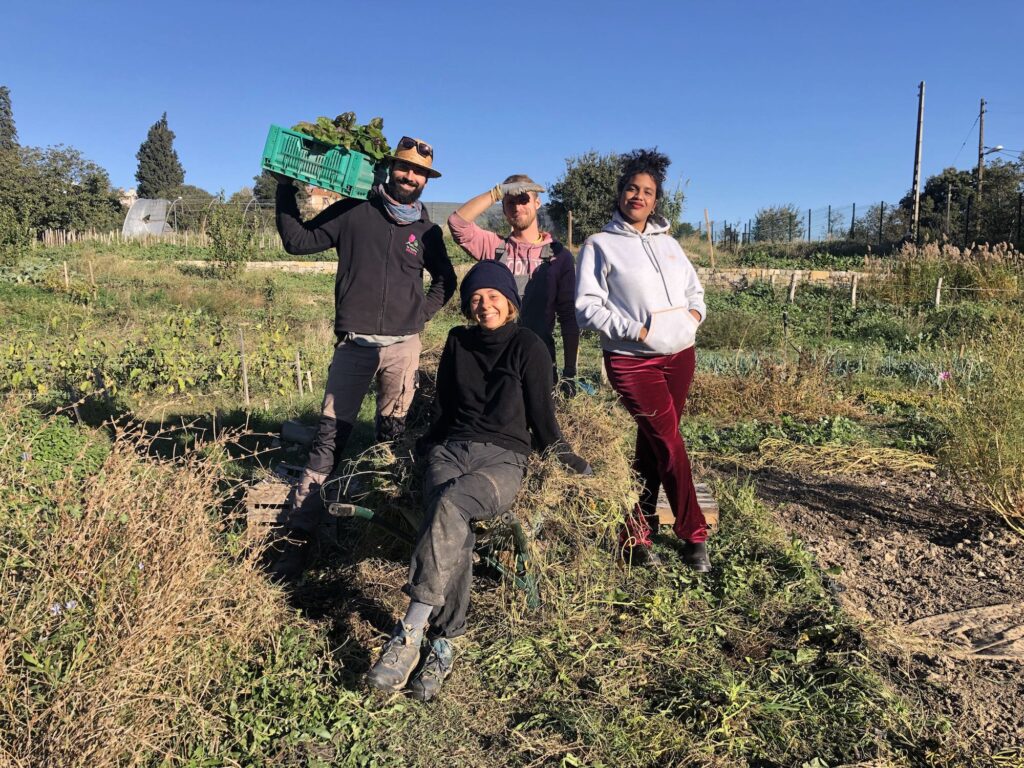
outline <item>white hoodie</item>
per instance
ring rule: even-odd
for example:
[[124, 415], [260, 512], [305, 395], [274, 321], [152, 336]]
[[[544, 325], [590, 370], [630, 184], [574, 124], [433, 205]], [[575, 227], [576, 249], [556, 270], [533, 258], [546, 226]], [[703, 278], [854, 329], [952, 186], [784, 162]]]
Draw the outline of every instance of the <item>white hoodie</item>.
[[[601, 232], [587, 238], [579, 255], [575, 306], [579, 328], [600, 331], [603, 349], [612, 353], [639, 356], [673, 354], [694, 345], [698, 323], [688, 311], [694, 309], [705, 319], [704, 290], [692, 265], [677, 241], [668, 234], [668, 222], [661, 216], [651, 215], [642, 234], [622, 219], [618, 211]], [[639, 341], [640, 330], [648, 326], [646, 341]]]

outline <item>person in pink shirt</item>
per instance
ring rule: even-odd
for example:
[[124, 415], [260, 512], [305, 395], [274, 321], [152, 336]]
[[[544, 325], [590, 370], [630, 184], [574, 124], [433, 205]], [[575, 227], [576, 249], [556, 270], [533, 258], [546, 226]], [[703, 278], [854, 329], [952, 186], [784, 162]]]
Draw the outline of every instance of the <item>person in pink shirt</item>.
[[[563, 393], [574, 394], [579, 340], [579, 331], [575, 310], [575, 265], [572, 253], [548, 233], [540, 230], [537, 216], [541, 203], [538, 195], [545, 190], [524, 174], [515, 174], [493, 188], [468, 200], [448, 218], [448, 225], [454, 239], [470, 256], [479, 261], [492, 259], [505, 264], [514, 275], [521, 300], [520, 325], [531, 330], [540, 337], [551, 355], [554, 379], [559, 380], [553, 333], [556, 317], [561, 330], [564, 361], [561, 376]], [[511, 228], [511, 233], [507, 238], [484, 229], [473, 222], [495, 202], [501, 202], [504, 215]]]

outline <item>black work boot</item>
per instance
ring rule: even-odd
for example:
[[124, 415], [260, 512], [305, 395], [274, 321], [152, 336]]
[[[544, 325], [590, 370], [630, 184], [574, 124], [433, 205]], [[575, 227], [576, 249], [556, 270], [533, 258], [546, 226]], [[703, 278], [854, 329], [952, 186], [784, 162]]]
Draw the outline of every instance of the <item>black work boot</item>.
[[683, 561], [686, 566], [698, 573], [705, 573], [711, 571], [711, 566], [705, 542], [684, 542], [682, 547]]
[[445, 638], [437, 638], [431, 643], [430, 648], [419, 667], [415, 671], [409, 683], [409, 690], [412, 698], [422, 701], [427, 701], [435, 697], [439, 691], [445, 679], [450, 675], [454, 658], [453, 648], [451, 642]]
[[316, 540], [314, 535], [306, 531], [298, 529], [287, 529], [277, 534], [267, 551], [269, 563], [267, 571], [273, 579], [284, 582], [293, 582], [299, 579], [315, 558], [316, 550]]
[[380, 657], [367, 674], [367, 682], [374, 688], [387, 691], [398, 691], [403, 689], [421, 658], [423, 645], [423, 629], [414, 627], [410, 624], [400, 623], [396, 627], [391, 637], [384, 645]]

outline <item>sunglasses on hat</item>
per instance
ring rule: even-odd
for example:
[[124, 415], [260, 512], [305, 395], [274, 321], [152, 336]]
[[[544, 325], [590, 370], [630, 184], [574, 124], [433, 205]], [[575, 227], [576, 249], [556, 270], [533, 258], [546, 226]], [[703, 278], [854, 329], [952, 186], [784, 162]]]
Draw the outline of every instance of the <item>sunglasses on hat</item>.
[[433, 157], [433, 150], [431, 146], [421, 141], [417, 141], [407, 136], [403, 136], [398, 143], [398, 147], [402, 149], [415, 149], [421, 157]]

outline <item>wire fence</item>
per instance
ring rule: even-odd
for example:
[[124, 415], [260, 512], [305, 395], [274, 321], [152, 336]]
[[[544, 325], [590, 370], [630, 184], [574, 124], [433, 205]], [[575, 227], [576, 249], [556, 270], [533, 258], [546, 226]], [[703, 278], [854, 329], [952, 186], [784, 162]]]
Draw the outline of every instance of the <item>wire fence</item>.
[[[838, 204], [807, 208], [788, 205], [763, 208], [747, 220], [710, 222], [710, 231], [703, 220], [697, 223], [697, 231], [703, 238], [710, 234], [714, 244], [727, 247], [759, 243], [855, 243], [880, 247], [914, 240], [913, 213], [897, 203], [878, 201], [874, 202]], [[978, 242], [1006, 242], [1022, 248], [1024, 241], [1024, 191], [1016, 190], [1009, 194], [999, 189], [979, 204], [976, 193], [961, 195], [950, 194], [938, 206], [932, 198], [923, 200], [919, 216], [918, 237], [919, 242], [942, 241], [963, 247]]]

